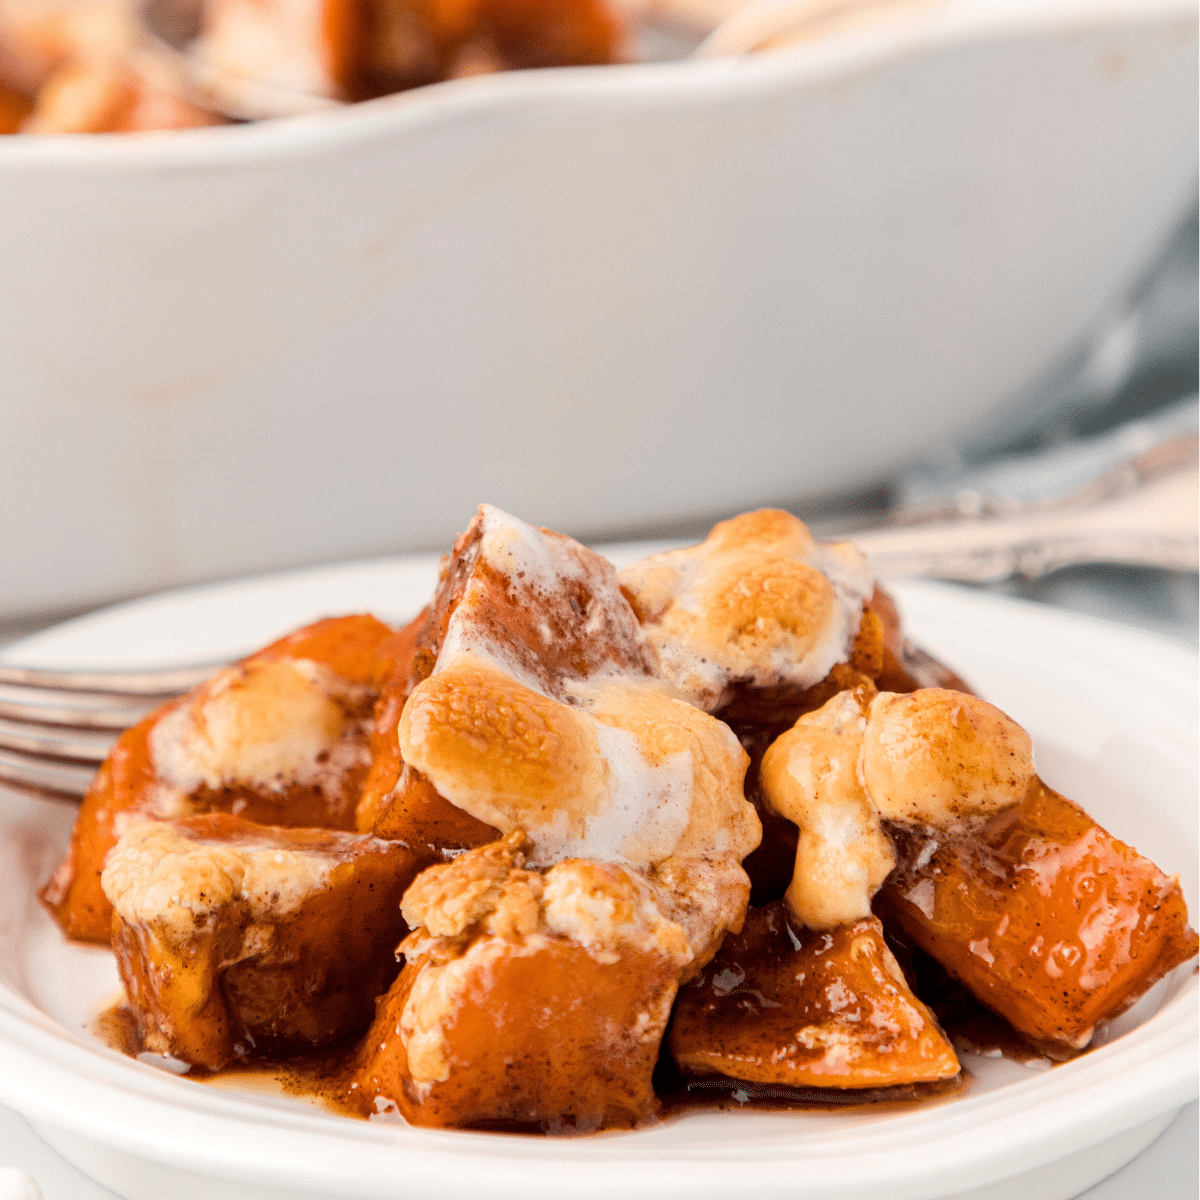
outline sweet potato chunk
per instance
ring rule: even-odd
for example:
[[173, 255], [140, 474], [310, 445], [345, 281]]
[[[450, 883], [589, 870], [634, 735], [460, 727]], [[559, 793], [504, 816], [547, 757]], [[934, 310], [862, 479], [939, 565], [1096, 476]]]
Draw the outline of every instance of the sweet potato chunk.
[[277, 641], [182, 698], [168, 703], [120, 737], [83, 800], [66, 856], [40, 896], [70, 938], [108, 943], [112, 910], [99, 885], [105, 859], [131, 817], [181, 817], [204, 812], [229, 812], [263, 824], [354, 829], [354, 810], [368, 767], [368, 738], [379, 670], [378, 652], [392, 631], [370, 615], [326, 619]]
[[445, 1079], [414, 1081], [406, 1048], [398, 1032], [414, 989], [422, 986], [434, 963], [420, 954], [409, 961], [381, 1006], [366, 1043], [353, 1095], [364, 1113], [390, 1110], [393, 1104], [406, 1119], [416, 1125], [474, 1127], [524, 1127], [555, 1133], [631, 1127], [657, 1110], [651, 1082], [663, 1026], [675, 990], [677, 971], [660, 955], [625, 952], [613, 963], [600, 962], [585, 949], [557, 938], [532, 952], [491, 939], [479, 944], [464, 969], [454, 1014], [441, 1025], [448, 1067]]
[[611, 63], [618, 54], [623, 31], [614, 9], [602, 0], [298, 0], [206, 0], [205, 30], [213, 61], [226, 71], [300, 92], [356, 100], [423, 85], [461, 75], [517, 68]]
[[174, 822], [146, 822], [131, 829], [115, 846], [102, 877], [105, 893], [114, 906], [112, 946], [146, 1048], [210, 1070], [255, 1053], [318, 1047], [366, 1028], [376, 999], [398, 973], [393, 949], [407, 930], [398, 908], [403, 891], [423, 863], [403, 845], [340, 832], [259, 826], [225, 814], [211, 814]]
[[419, 1126], [532, 1127], [549, 1132], [581, 1132], [633, 1126], [657, 1110], [651, 1079], [679, 976], [694, 956], [682, 926], [670, 918], [671, 899], [645, 876], [608, 864], [567, 859], [542, 873], [524, 867], [528, 841], [520, 832], [421, 874], [405, 897], [403, 912], [415, 931], [402, 946], [407, 961], [363, 1044], [348, 1096], [364, 1114], [395, 1110]]
[[21, 93], [0, 83], [0, 135], [16, 134], [32, 108], [32, 102]]
[[701, 976], [680, 991], [667, 1046], [685, 1076], [718, 1075], [745, 1081], [808, 1088], [872, 1089], [955, 1078], [960, 1069], [954, 1051], [925, 1006], [912, 993], [885, 942], [879, 921], [870, 918], [824, 932], [794, 927], [782, 902], [749, 911], [742, 933], [730, 936]]
[[1029, 1040], [1055, 1057], [1067, 1057], [1087, 1046], [1098, 1023], [1118, 1015], [1167, 972], [1197, 953], [1197, 935], [1188, 926], [1186, 905], [1176, 877], [1167, 877], [1152, 863], [1102, 829], [1078, 807], [1035, 778], [1023, 802], [995, 816], [978, 832], [935, 838], [893, 827], [901, 863], [874, 904], [885, 920], [895, 920], [909, 938]]

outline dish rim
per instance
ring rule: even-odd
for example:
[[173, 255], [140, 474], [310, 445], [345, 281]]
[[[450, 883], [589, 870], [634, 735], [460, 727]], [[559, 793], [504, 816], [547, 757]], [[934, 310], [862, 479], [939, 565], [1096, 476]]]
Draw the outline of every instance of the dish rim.
[[476, 117], [571, 101], [580, 106], [673, 102], [680, 105], [710, 104], [715, 100], [769, 94], [785, 86], [813, 85], [932, 50], [1034, 32], [1069, 36], [1110, 23], [1148, 24], [1174, 20], [1184, 22], [1194, 37], [1197, 14], [1188, 0], [939, 0], [932, 9], [894, 26], [871, 26], [766, 54], [676, 61], [514, 71], [445, 82], [319, 112], [252, 123], [177, 131], [0, 137], [0, 173], [34, 167], [44, 170], [83, 168], [100, 174], [190, 169], [308, 157], [319, 151], [346, 149], [467, 122]]
[[[755, 1186], [761, 1196], [868, 1197], [884, 1183], [895, 1200], [944, 1194], [1009, 1177], [1014, 1154], [1028, 1171], [1177, 1108], [1196, 1096], [1198, 977], [1178, 969], [1163, 986], [1169, 994], [1158, 1012], [1125, 1035], [1072, 1062], [1008, 1087], [923, 1106], [874, 1125], [760, 1138], [730, 1135], [687, 1147], [638, 1142], [637, 1135], [565, 1140], [517, 1138], [349, 1121], [320, 1112], [270, 1106], [255, 1098], [208, 1088], [190, 1088], [64, 1028], [6, 985], [0, 985], [0, 1099], [32, 1119], [149, 1160], [223, 1176], [287, 1186], [353, 1189], [353, 1196], [387, 1196], [401, 1144], [407, 1185], [414, 1195], [436, 1195], [452, 1162], [457, 1188], [484, 1187], [497, 1196], [538, 1195], [528, 1176], [532, 1166], [548, 1178], [584, 1166], [587, 1175], [573, 1179], [575, 1195], [608, 1196], [635, 1183], [664, 1196], [715, 1195], [743, 1181], [748, 1151], [769, 1168]], [[957, 602], [1032, 622], [1050, 639], [1067, 628], [1119, 631], [1124, 649], [1145, 645], [1137, 668], [1172, 688], [1192, 692], [1193, 657], [1187, 649], [1141, 631], [1001, 598], [926, 584], [897, 588], [901, 604], [919, 589], [954, 595]], [[800, 1181], [781, 1168], [803, 1156], [805, 1175]], [[976, 1130], [986, 1122], [988, 1145], [980, 1146]], [[387, 560], [407, 564], [415, 555]]]

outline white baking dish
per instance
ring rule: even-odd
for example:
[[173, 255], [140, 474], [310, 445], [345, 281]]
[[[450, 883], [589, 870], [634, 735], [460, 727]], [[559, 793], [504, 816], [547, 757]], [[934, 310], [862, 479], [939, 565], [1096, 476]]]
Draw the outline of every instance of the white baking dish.
[[895, 19], [770, 55], [640, 66], [519, 73], [456, 82], [312, 117], [182, 134], [0, 140], [0, 615], [75, 604], [178, 582], [324, 558], [443, 545], [483, 498], [577, 534], [619, 531], [867, 484], [937, 442], [964, 434], [1029, 396], [1132, 284], [1191, 196], [1196, 168], [1196, 22], [1192, 0], [932, 0]]

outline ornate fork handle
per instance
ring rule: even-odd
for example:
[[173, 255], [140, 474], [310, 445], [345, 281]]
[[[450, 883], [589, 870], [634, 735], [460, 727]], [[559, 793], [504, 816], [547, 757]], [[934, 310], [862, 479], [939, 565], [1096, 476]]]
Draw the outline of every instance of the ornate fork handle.
[[1107, 496], [1100, 501], [1075, 496], [1055, 507], [1011, 517], [929, 523], [866, 531], [848, 535], [866, 551], [876, 572], [883, 576], [920, 575], [964, 582], [995, 582], [1016, 575], [1035, 577], [1068, 565], [1105, 562], [1195, 571], [1200, 564], [1200, 521], [1197, 516], [1200, 482], [1193, 438], [1190, 464], [1180, 467], [1180, 453], [1163, 456], [1163, 471], [1147, 471], [1134, 460], [1124, 472], [1126, 488], [1091, 486], [1087, 492]]

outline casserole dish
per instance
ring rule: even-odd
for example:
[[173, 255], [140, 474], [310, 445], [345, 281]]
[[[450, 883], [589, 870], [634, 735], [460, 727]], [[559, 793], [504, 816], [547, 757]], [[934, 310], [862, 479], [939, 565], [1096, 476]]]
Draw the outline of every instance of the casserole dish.
[[222, 574], [445, 542], [481, 492], [578, 535], [622, 531], [871, 485], [913, 458], [1036, 400], [1039, 387], [1129, 289], [1188, 201], [1196, 172], [1195, 13], [1178, 0], [945, 0], [893, 21], [767, 55], [498, 75], [444, 84], [308, 117], [176, 134], [4, 139], [0, 146], [0, 352], [6, 437], [0, 445], [0, 615], [51, 609]]

